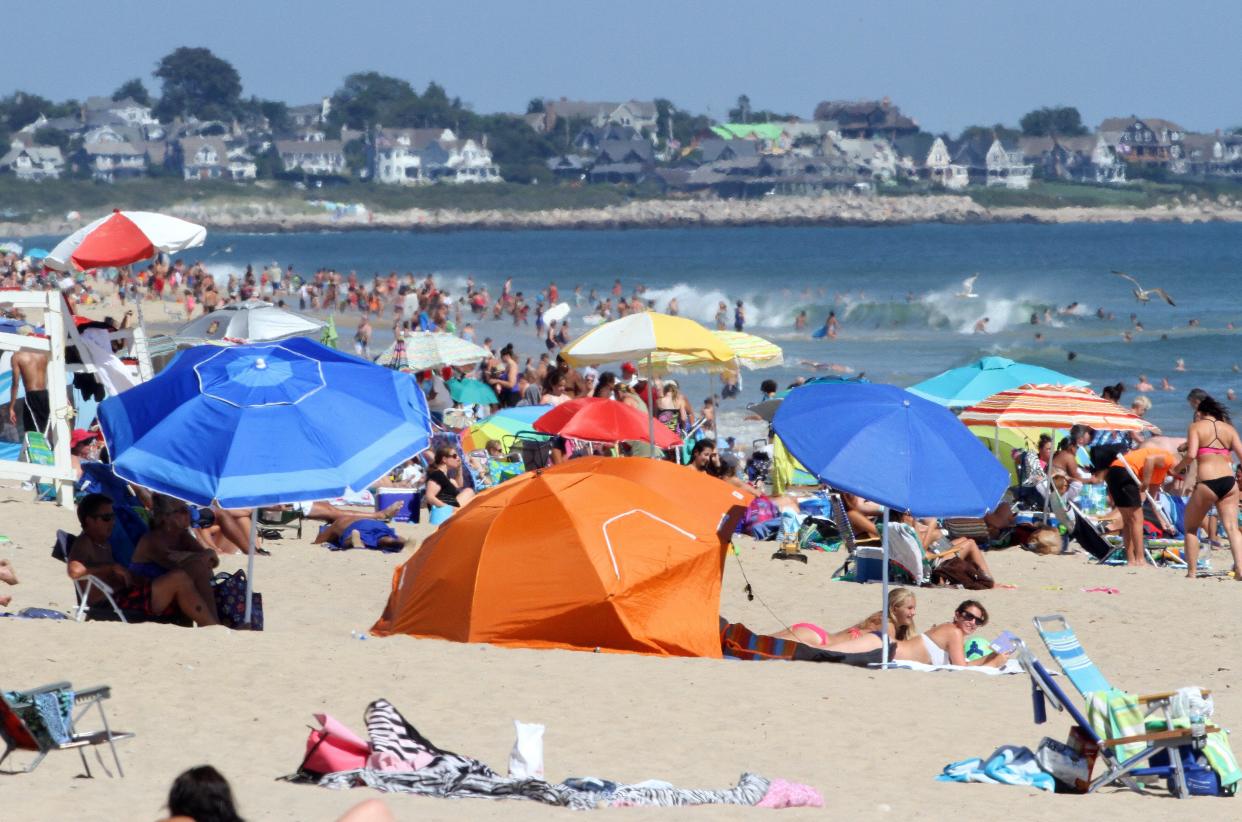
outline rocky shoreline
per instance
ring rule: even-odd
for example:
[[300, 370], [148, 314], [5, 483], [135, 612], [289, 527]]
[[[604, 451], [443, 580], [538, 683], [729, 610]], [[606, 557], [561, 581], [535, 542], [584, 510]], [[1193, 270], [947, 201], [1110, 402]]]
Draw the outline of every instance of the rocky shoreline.
[[[501, 210], [414, 209], [340, 214], [301, 205], [290, 208], [283, 203], [185, 203], [166, 210], [217, 231], [244, 233], [387, 230], [396, 231], [525, 230], [579, 230], [778, 225], [791, 226], [881, 226], [923, 223], [965, 224], [1025, 222], [1029, 223], [1242, 222], [1242, 206], [1230, 200], [1209, 201], [1193, 199], [1152, 208], [1098, 207], [985, 207], [964, 196], [939, 195], [896, 197], [853, 195], [835, 195], [815, 197], [772, 197], [756, 200], [642, 200], [611, 207], [533, 211]], [[0, 223], [0, 238], [67, 234], [83, 224], [58, 219], [23, 223]]]

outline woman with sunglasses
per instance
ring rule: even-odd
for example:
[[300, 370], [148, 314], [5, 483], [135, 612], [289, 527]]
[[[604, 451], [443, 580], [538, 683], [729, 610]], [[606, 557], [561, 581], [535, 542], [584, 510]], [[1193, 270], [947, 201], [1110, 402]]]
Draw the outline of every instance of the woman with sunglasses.
[[427, 472], [425, 498], [429, 507], [446, 506], [457, 508], [467, 503], [474, 495], [473, 489], [461, 487], [461, 480], [463, 468], [461, 455], [454, 447], [442, 446], [436, 449], [434, 460]]
[[822, 651], [824, 661], [839, 662], [863, 667], [882, 661], [883, 643], [887, 638], [889, 659], [934, 665], [981, 666], [1000, 667], [1009, 657], [1005, 654], [994, 652], [973, 660], [967, 660], [965, 653], [965, 640], [988, 622], [988, 614], [983, 605], [975, 600], [966, 600], [957, 607], [952, 621], [935, 625], [924, 633], [908, 639], [896, 640], [884, 637], [879, 630], [834, 644]]

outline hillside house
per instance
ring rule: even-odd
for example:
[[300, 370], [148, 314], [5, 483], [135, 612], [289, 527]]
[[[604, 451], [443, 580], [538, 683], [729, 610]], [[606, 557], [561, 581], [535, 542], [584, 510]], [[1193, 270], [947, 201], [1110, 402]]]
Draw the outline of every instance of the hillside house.
[[1011, 189], [1022, 190], [1029, 188], [1034, 168], [1025, 162], [1021, 151], [1015, 146], [1007, 146], [997, 137], [992, 142], [985, 156], [984, 164], [986, 171], [986, 185], [990, 187], [1003, 187]]
[[1108, 118], [1099, 125], [1097, 132], [1108, 142], [1120, 159], [1126, 162], [1165, 168], [1181, 156], [1181, 142], [1186, 129], [1170, 121], [1158, 118], [1140, 118], [1131, 116], [1124, 118]]
[[544, 100], [543, 118], [533, 118], [536, 131], [547, 132], [555, 130], [560, 120], [583, 119], [595, 127], [602, 127], [610, 123], [621, 126], [628, 126], [640, 132], [645, 129], [654, 131], [657, 125], [657, 110], [654, 101], [630, 100], [622, 103], [605, 101], [583, 101], [569, 100], [563, 97], [558, 100]]
[[346, 176], [348, 172], [343, 143], [339, 140], [300, 141], [294, 140], [277, 140], [275, 146], [284, 170], [288, 173], [301, 173], [313, 176]]
[[104, 124], [115, 121], [131, 126], [159, 125], [159, 121], [154, 117], [151, 107], [140, 103], [128, 97], [115, 101], [107, 97], [90, 97], [84, 102], [82, 110], [82, 118], [85, 124], [90, 125]]
[[89, 169], [94, 179], [104, 182], [113, 182], [117, 180], [140, 176], [146, 173], [147, 157], [145, 147], [138, 147], [129, 142], [98, 142], [83, 145], [75, 157], [75, 161], [82, 164]]
[[26, 146], [19, 143], [0, 159], [0, 171], [6, 171], [15, 175], [17, 179], [34, 182], [59, 178], [64, 169], [65, 162], [60, 148], [55, 146]]
[[853, 139], [883, 137], [891, 141], [919, 130], [917, 122], [901, 113], [899, 107], [892, 104], [890, 99], [886, 97], [878, 101], [823, 101], [816, 106], [813, 118], [822, 121], [829, 120], [836, 121], [838, 131], [842, 137]]
[[1057, 179], [1081, 183], [1104, 184], [1121, 184], [1126, 182], [1126, 164], [1119, 160], [1107, 141], [1097, 134], [1070, 137], [1050, 136], [1020, 138], [1019, 145], [1024, 161], [1034, 167], [1038, 176], [1044, 179]]
[[222, 138], [216, 137], [186, 137], [176, 141], [176, 156], [185, 180], [198, 180], [223, 179], [229, 177], [227, 149]]
[[943, 138], [937, 137], [932, 144], [923, 163], [924, 176], [933, 184], [952, 190], [962, 190], [969, 184], [969, 171], [968, 167], [955, 162]]

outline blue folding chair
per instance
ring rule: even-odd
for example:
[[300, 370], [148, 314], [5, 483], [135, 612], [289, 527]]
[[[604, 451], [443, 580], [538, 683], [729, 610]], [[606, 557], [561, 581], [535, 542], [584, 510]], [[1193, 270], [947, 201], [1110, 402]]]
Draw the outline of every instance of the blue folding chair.
[[[1036, 724], [1043, 724], [1048, 720], [1047, 706], [1066, 712], [1081, 734], [1097, 745], [1103, 772], [1088, 783], [1087, 794], [1109, 785], [1119, 785], [1141, 793], [1145, 792], [1144, 786], [1137, 781], [1142, 777], [1165, 779], [1172, 794], [1183, 799], [1191, 796], [1187, 787], [1182, 749], [1200, 747], [1207, 734], [1220, 730], [1214, 726], [1166, 730], [1110, 739], [1099, 737], [1085, 716], [1059, 686], [1041, 662], [1033, 656], [1024, 643], [1018, 642], [1017, 657], [1022, 668], [1031, 677], [1033, 717]], [[1097, 685], [1102, 676], [1083, 653], [1071, 655], [1079, 681]], [[1117, 755], [1117, 747], [1136, 744], [1144, 745], [1141, 751], [1123, 760]]]

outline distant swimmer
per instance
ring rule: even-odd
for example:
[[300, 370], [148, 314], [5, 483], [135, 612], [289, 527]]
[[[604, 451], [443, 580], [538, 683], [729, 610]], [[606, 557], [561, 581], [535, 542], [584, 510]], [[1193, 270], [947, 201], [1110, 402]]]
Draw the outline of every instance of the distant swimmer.
[[1032, 311], [1029, 321], [1030, 325], [1037, 325], [1040, 323], [1040, 319], [1038, 313]]
[[1160, 388], [1163, 391], [1172, 391], [1176, 388], [1171, 384], [1169, 382], [1167, 378], [1162, 378]]
[[794, 323], [795, 330], [800, 331], [805, 330], [808, 318], [806, 310], [801, 310], [797, 315], [795, 319], [795, 325]]
[[975, 323], [973, 331], [976, 334], [984, 334], [989, 333], [987, 328], [989, 321], [989, 317], [983, 317]]
[[1175, 371], [1183, 372], [1186, 370], [1184, 360], [1183, 358], [1176, 358]]
[[1140, 392], [1149, 392], [1155, 390], [1153, 385], [1148, 379], [1146, 375], [1142, 374], [1138, 377], [1138, 382], [1135, 389]]
[[973, 285], [980, 275], [977, 273], [962, 282], [963, 290], [954, 295], [959, 298], [976, 298], [980, 295], [973, 290]]
[[830, 311], [825, 321], [825, 325], [824, 328], [829, 339], [836, 339], [839, 329], [839, 322], [834, 311]]
[[836, 363], [821, 362], [810, 360], [801, 360], [800, 364], [815, 370], [824, 371], [831, 371], [835, 373], [850, 374], [854, 373], [854, 369], [847, 365]]
[[1122, 334], [1123, 342], [1128, 343], [1132, 342], [1133, 338], [1131, 332], [1127, 331], [1123, 331]]
[[1042, 342], [1044, 339], [1044, 335], [1040, 332], [1036, 332], [1033, 339], [1037, 342]]
[[677, 298], [673, 297], [668, 302], [666, 308], [666, 313], [672, 316], [679, 316], [679, 306]]
[[1073, 351], [1069, 351], [1067, 354], [1067, 361], [1073, 361], [1077, 359], [1077, 353]]
[[1226, 325], [1226, 329], [1229, 330], [1234, 330], [1234, 323], [1229, 321]]
[[1200, 321], [1196, 318], [1191, 318], [1188, 322], [1188, 327], [1198, 327]]
[[1140, 283], [1133, 277], [1121, 271], [1113, 270], [1112, 273], [1127, 280], [1132, 283], [1135, 287], [1132, 292], [1138, 301], [1145, 303], [1149, 302], [1153, 294], [1158, 296], [1171, 306], [1176, 305], [1172, 298], [1161, 288], [1144, 289]]
[[1226, 396], [1228, 400], [1232, 402], [1236, 400], [1236, 393], [1234, 389], [1230, 388], [1231, 389], [1227, 389]]
[[1239, 365], [1235, 363], [1236, 364], [1233, 364], [1231, 368], [1234, 373], [1239, 373], [1240, 369]]

